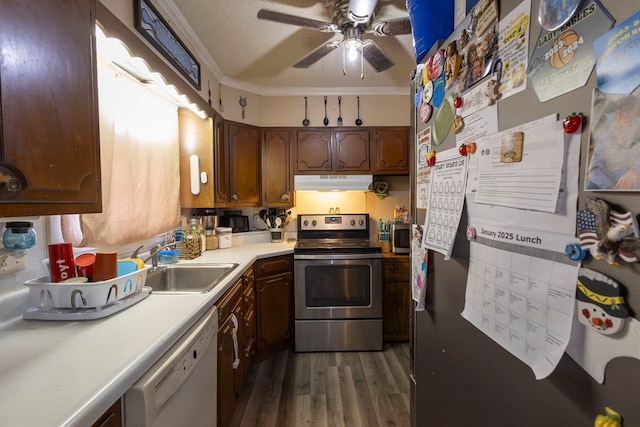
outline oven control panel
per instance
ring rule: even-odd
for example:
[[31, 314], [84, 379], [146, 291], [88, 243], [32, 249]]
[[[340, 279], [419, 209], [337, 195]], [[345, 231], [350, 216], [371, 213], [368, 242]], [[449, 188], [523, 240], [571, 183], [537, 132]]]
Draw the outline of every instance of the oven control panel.
[[331, 215], [298, 215], [298, 227], [299, 231], [324, 230], [368, 230], [368, 222], [369, 218], [368, 214], [347, 214]]

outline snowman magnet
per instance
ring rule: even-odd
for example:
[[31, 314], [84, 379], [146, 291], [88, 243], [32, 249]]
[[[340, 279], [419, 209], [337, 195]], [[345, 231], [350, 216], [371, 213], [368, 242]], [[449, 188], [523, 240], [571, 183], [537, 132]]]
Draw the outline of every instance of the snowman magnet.
[[576, 296], [578, 301], [578, 320], [588, 328], [604, 335], [612, 335], [620, 331], [624, 326], [625, 320], [629, 315], [629, 310], [625, 302], [623, 295], [625, 289], [623, 285], [603, 274], [587, 268], [581, 268], [578, 275]]

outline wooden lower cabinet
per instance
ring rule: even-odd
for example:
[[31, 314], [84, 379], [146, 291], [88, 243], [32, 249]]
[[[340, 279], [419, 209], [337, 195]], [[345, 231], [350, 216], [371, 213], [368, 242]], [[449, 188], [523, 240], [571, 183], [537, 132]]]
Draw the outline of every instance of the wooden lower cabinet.
[[243, 315], [243, 281], [241, 277], [222, 298], [219, 304], [217, 304], [219, 317], [217, 375], [217, 426], [225, 427], [230, 425], [244, 381], [242, 347], [244, 340]]
[[410, 257], [407, 255], [397, 255], [384, 252], [383, 257], [382, 290], [383, 300], [383, 337], [384, 341], [409, 341], [411, 300], [410, 273]]
[[123, 427], [122, 412], [122, 406], [121, 399], [118, 399], [96, 422], [92, 424], [92, 427]]
[[255, 277], [253, 267], [250, 267], [243, 276], [243, 307], [244, 311], [243, 322], [244, 333], [243, 344], [243, 371], [242, 375], [244, 383], [256, 351], [256, 309], [255, 298]]
[[257, 353], [260, 358], [273, 354], [289, 345], [292, 337], [293, 325], [293, 255], [284, 255], [257, 260], [254, 266], [256, 278], [256, 292], [257, 328], [256, 334], [257, 344]]

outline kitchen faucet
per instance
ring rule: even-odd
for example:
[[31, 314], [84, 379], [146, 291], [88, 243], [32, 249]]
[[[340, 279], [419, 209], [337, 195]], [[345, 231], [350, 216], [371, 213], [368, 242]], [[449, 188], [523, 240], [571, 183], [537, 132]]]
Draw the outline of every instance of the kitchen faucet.
[[158, 267], [158, 253], [163, 249], [170, 247], [175, 246], [175, 242], [172, 242], [161, 246], [160, 243], [150, 250], [150, 253], [148, 257], [142, 260], [145, 263], [151, 260], [153, 269]]

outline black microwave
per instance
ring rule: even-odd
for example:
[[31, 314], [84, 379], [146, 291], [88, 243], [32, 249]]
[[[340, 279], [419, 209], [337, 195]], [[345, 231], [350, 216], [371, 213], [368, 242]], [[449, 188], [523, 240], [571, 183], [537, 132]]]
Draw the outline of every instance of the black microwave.
[[392, 252], [400, 254], [406, 254], [410, 253], [411, 245], [411, 224], [403, 223], [393, 223], [391, 227], [391, 234]]

